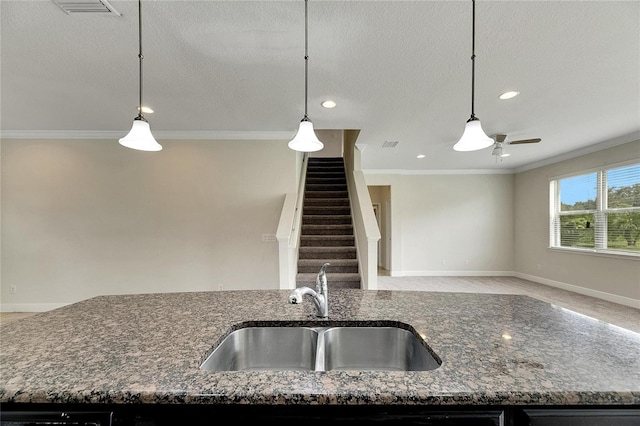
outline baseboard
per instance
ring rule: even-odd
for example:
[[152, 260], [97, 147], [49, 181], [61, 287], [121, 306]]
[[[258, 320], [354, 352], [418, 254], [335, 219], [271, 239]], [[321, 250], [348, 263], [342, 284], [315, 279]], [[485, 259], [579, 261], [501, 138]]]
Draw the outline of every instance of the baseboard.
[[392, 272], [391, 276], [514, 276], [514, 271], [403, 271], [401, 272]]
[[390, 271], [390, 277], [427, 276], [506, 276], [511, 276], [576, 293], [597, 298], [638, 309], [640, 309], [640, 300], [591, 289], [570, 284], [512, 271]]
[[48, 311], [69, 305], [71, 303], [4, 303], [0, 305], [0, 312], [43, 312]]
[[640, 300], [617, 295], [587, 288], [561, 282], [526, 274], [514, 272], [513, 276], [523, 279], [546, 285], [589, 296], [609, 301], [615, 303], [635, 308], [640, 310]]

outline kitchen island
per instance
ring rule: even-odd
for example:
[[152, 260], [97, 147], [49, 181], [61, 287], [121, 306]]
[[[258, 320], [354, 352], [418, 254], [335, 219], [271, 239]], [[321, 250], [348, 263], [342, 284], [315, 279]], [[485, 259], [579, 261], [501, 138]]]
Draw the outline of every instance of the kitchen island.
[[[101, 296], [0, 326], [0, 402], [3, 414], [16, 410], [99, 410], [111, 412], [118, 424], [172, 424], [174, 418], [196, 413], [203, 416], [226, 413], [237, 417], [287, 419], [304, 418], [307, 423], [314, 418], [351, 419], [369, 415], [379, 419], [405, 419], [443, 416], [454, 424], [566, 424], [562, 423], [536, 423], [535, 418], [549, 419], [549, 411], [592, 418], [611, 416], [636, 423], [640, 417], [640, 335], [526, 296], [485, 294], [347, 290], [329, 290], [329, 318], [315, 318], [315, 308], [309, 299], [298, 305], [288, 304], [289, 290], [228, 291]], [[204, 371], [198, 367], [220, 341], [233, 330], [249, 325], [384, 325], [397, 323], [412, 329], [441, 360], [440, 367], [427, 371]], [[455, 420], [457, 414], [479, 420]]]

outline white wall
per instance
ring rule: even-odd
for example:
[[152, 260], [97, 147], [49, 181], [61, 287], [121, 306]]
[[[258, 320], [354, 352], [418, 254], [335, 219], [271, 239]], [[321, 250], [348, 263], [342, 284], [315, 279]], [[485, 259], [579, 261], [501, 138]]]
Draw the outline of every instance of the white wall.
[[[275, 234], [285, 194], [296, 191], [296, 153], [288, 148], [286, 141], [180, 141], [162, 140], [163, 150], [157, 153], [139, 152], [122, 147], [114, 140], [5, 140], [1, 144], [1, 221], [2, 263], [0, 293], [3, 310], [41, 310], [103, 294], [278, 288], [278, 248], [276, 242], [262, 243], [261, 234]], [[9, 294], [11, 285], [16, 286], [16, 294]]]
[[515, 238], [515, 269], [522, 277], [559, 287], [640, 308], [640, 259], [620, 256], [610, 256], [582, 253], [578, 254], [549, 249], [549, 180], [555, 177], [629, 160], [635, 158], [640, 159], [640, 141], [636, 141], [517, 174], [515, 178], [515, 215], [516, 219]]
[[391, 185], [392, 255], [391, 276], [418, 275], [510, 275], [514, 265], [513, 248], [513, 175], [452, 175], [448, 174], [434, 175], [366, 174], [367, 185]]

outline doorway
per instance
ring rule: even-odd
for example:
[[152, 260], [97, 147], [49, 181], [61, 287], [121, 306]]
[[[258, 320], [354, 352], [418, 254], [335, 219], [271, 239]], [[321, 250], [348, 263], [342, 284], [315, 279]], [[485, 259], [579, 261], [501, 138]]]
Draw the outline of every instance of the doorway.
[[388, 184], [383, 186], [368, 186], [373, 209], [381, 236], [381, 238], [378, 243], [378, 257], [377, 261], [378, 271], [378, 275], [389, 275], [391, 267], [391, 188]]

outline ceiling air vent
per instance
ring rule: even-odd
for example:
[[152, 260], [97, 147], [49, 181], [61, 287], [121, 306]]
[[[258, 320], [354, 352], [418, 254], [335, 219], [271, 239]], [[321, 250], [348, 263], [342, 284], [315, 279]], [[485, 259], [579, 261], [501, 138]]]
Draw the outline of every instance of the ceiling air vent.
[[114, 7], [105, 0], [51, 0], [68, 14], [77, 13], [95, 13], [112, 14], [118, 16], [122, 15], [114, 9]]
[[399, 142], [400, 141], [385, 141], [382, 146], [382, 148], [395, 148]]

